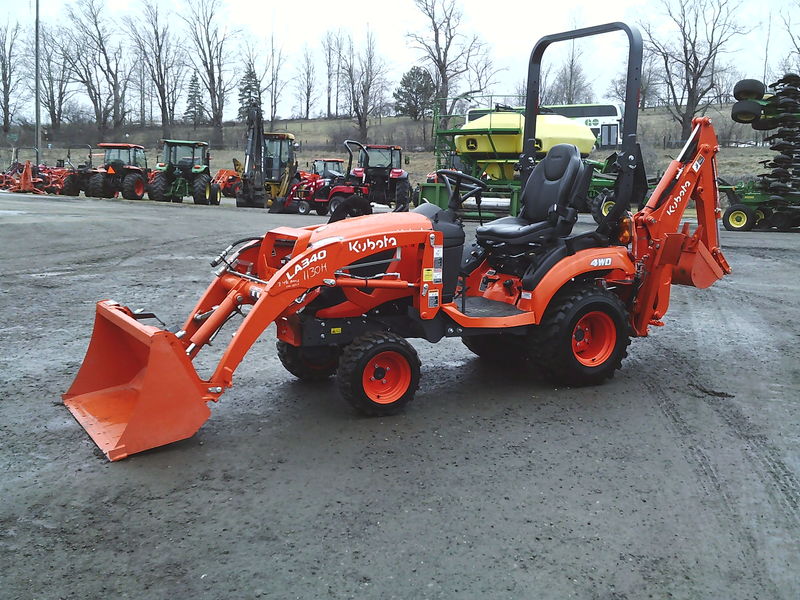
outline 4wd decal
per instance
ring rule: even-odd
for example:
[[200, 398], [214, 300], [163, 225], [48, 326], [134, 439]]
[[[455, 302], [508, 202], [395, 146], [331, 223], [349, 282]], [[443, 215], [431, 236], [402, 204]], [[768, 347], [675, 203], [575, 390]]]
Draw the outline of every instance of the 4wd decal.
[[600, 258], [591, 259], [590, 266], [594, 267], [611, 266], [613, 258], [609, 257], [604, 257]]
[[348, 247], [349, 251], [357, 253], [365, 253], [395, 247], [397, 246], [397, 239], [393, 236], [388, 236], [384, 235], [382, 238], [378, 238], [352, 241], [348, 242]]
[[[293, 269], [286, 272], [286, 279], [291, 282], [298, 274], [311, 267], [317, 262], [325, 259], [327, 255], [327, 250], [323, 249], [316, 252], [309, 257], [303, 259], [295, 265]], [[325, 271], [325, 264], [321, 265], [317, 265], [313, 267], [313, 275], [306, 274], [305, 278], [312, 276]]]

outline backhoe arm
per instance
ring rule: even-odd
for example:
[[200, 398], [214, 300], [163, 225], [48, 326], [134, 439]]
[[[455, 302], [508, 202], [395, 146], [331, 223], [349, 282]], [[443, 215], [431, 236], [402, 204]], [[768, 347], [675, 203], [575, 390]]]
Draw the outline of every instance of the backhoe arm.
[[[671, 283], [707, 288], [731, 270], [720, 249], [717, 222], [719, 215], [716, 163], [716, 154], [719, 148], [715, 132], [707, 116], [693, 119], [693, 131], [679, 157], [672, 162], [643, 209], [634, 216], [634, 241], [633, 250], [636, 262], [639, 287], [632, 314], [634, 329], [639, 336], [647, 335], [649, 325], [661, 325], [661, 320], [668, 308]], [[690, 201], [695, 201], [698, 225], [691, 235], [688, 222], [679, 230], [680, 222]]]

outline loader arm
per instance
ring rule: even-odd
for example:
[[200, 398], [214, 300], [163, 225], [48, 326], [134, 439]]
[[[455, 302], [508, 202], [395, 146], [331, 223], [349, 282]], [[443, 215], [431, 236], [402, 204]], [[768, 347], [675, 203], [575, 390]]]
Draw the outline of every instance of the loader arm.
[[[708, 287], [731, 270], [719, 246], [718, 220], [720, 216], [718, 200], [716, 157], [719, 147], [715, 132], [707, 116], [693, 119], [692, 134], [677, 159], [673, 160], [643, 209], [634, 216], [633, 252], [637, 268], [639, 286], [632, 313], [633, 326], [637, 335], [647, 335], [649, 325], [661, 325], [661, 319], [668, 310], [671, 283], [702, 288]], [[680, 222], [691, 200], [695, 202], [698, 225], [691, 234], [687, 223], [679, 230]]]

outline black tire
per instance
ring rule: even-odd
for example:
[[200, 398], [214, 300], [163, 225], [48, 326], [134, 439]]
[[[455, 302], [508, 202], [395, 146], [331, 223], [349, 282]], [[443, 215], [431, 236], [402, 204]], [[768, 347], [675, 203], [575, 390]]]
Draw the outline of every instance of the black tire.
[[196, 175], [192, 184], [192, 195], [194, 203], [198, 205], [209, 205], [211, 198], [211, 179], [210, 175], [204, 173], [202, 174]]
[[756, 222], [756, 218], [754, 210], [748, 206], [743, 204], [734, 204], [726, 209], [723, 215], [723, 225], [727, 231], [748, 231], [752, 229]]
[[329, 208], [327, 204], [321, 203], [315, 203], [315, 207], [316, 213], [320, 216], [324, 216], [328, 214], [329, 210]]
[[756, 228], [760, 228], [769, 227], [769, 225], [773, 212], [771, 208], [767, 206], [758, 206], [754, 211], [754, 215], [755, 219], [754, 226]]
[[327, 379], [336, 373], [339, 365], [339, 347], [329, 346], [310, 348], [297, 347], [280, 340], [276, 344], [279, 359], [285, 368], [299, 379], [306, 381], [319, 381]]
[[630, 342], [630, 330], [628, 312], [620, 298], [610, 291], [591, 284], [560, 291], [550, 302], [540, 323], [530, 335], [529, 346], [530, 357], [545, 377], [557, 383], [572, 386], [596, 385], [613, 376], [627, 354], [627, 348]]
[[752, 79], [743, 79], [736, 83], [733, 89], [733, 95], [736, 100], [761, 100], [766, 92], [766, 87], [764, 83], [758, 80]]
[[148, 187], [148, 196], [150, 200], [161, 202], [169, 202], [170, 198], [166, 195], [170, 187], [166, 174], [163, 172], [157, 172]]
[[407, 177], [397, 180], [395, 187], [395, 195], [393, 212], [408, 212], [411, 200], [411, 185]]
[[102, 173], [94, 173], [89, 179], [87, 186], [87, 195], [91, 197], [100, 198], [109, 198], [113, 197], [113, 193], [110, 192], [106, 174]]
[[462, 342], [470, 351], [488, 363], [500, 365], [507, 365], [516, 363], [518, 359], [524, 356], [524, 345], [521, 341], [519, 336], [499, 334], [487, 334], [463, 337]]
[[70, 196], [78, 196], [80, 193], [80, 185], [79, 181], [78, 176], [74, 174], [70, 174], [65, 177], [62, 188], [60, 192], [61, 195]]
[[131, 200], [141, 200], [144, 196], [146, 188], [146, 181], [142, 175], [137, 173], [130, 173], [123, 178], [122, 191], [123, 198]]
[[758, 131], [766, 131], [771, 130], [779, 126], [777, 120], [770, 118], [761, 118], [752, 122], [751, 125], [752, 129]]
[[299, 200], [297, 203], [297, 210], [298, 214], [302, 215], [306, 215], [310, 214], [311, 210], [311, 206], [307, 201], [303, 200]]
[[347, 197], [347, 196], [341, 194], [337, 194], [332, 197], [328, 203], [328, 208], [331, 213], [336, 211], [336, 210], [340, 205]]
[[613, 190], [602, 190], [591, 200], [591, 214], [596, 223], [600, 224], [605, 217], [614, 205], [615, 203]]
[[375, 331], [364, 334], [345, 347], [340, 358], [337, 374], [337, 383], [341, 396], [358, 411], [366, 415], [377, 416], [395, 414], [413, 399], [420, 380], [420, 361], [414, 348], [403, 338], [393, 333], [385, 331]]
[[209, 204], [216, 206], [220, 204], [221, 193], [219, 184], [212, 183], [210, 189]]
[[763, 108], [760, 104], [752, 100], [742, 100], [735, 103], [731, 109], [731, 117], [735, 122], [747, 124], [751, 124], [761, 117]]

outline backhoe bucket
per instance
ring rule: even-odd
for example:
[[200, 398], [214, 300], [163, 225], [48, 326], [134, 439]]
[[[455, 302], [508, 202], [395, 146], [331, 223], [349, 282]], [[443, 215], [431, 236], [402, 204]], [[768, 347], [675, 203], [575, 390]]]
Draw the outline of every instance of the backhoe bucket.
[[130, 455], [192, 436], [209, 417], [210, 411], [206, 403], [209, 399], [206, 385], [200, 380], [181, 342], [173, 333], [139, 323], [127, 309], [107, 300], [98, 303], [93, 334], [83, 363], [70, 389], [62, 396], [65, 404], [97, 445], [111, 461], [120, 460]]
[[692, 250], [684, 250], [681, 254], [678, 263], [673, 270], [672, 283], [682, 285], [691, 286], [701, 289], [707, 288], [724, 276], [725, 272], [730, 272], [730, 270], [724, 271], [715, 258], [702, 242], [698, 242]]

